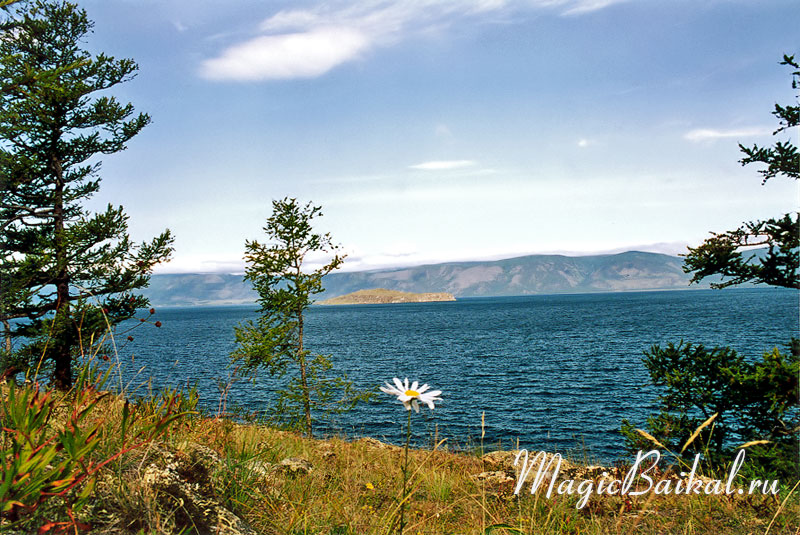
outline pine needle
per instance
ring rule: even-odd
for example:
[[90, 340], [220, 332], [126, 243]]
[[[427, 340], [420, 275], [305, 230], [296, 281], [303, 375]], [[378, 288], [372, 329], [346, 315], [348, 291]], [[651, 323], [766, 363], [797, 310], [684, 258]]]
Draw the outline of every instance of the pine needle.
[[710, 417], [697, 428], [692, 434], [684, 445], [680, 451], [681, 455], [688, 447], [699, 435], [703, 429], [709, 425], [715, 420], [719, 413], [715, 413]]

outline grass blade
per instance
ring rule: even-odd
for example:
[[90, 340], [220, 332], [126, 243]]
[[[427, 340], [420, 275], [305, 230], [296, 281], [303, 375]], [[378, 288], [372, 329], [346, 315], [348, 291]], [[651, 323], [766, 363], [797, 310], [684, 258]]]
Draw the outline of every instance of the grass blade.
[[715, 420], [719, 413], [715, 413], [710, 417], [697, 428], [692, 434], [683, 446], [680, 451], [681, 455], [688, 447], [699, 435], [703, 429], [709, 425]]

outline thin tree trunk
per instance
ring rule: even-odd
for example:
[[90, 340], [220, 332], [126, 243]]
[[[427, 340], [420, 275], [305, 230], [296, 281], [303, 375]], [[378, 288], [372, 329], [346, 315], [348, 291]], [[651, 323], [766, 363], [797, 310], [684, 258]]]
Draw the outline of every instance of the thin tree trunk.
[[303, 331], [304, 327], [302, 309], [298, 313], [298, 353], [301, 376], [301, 382], [303, 394], [303, 402], [305, 417], [305, 423], [306, 433], [308, 437], [312, 437], [312, 424], [310, 404], [310, 391], [307, 379], [305, 355], [303, 353]]
[[4, 338], [5, 350], [7, 354], [11, 354], [12, 346], [11, 329], [10, 324], [5, 318], [2, 322], [4, 329]]
[[69, 316], [69, 279], [67, 267], [67, 246], [65, 236], [65, 219], [63, 201], [64, 188], [63, 171], [61, 163], [54, 154], [51, 161], [52, 171], [55, 177], [54, 202], [53, 210], [54, 218], [54, 238], [56, 271], [54, 281], [57, 293], [57, 299], [51, 343], [52, 351], [51, 355], [55, 365], [54, 376], [54, 385], [60, 390], [68, 390], [72, 384], [71, 351], [70, 335], [68, 326]]
[[[305, 427], [306, 433], [309, 438], [313, 436], [313, 432], [310, 405], [310, 391], [307, 378], [307, 364], [305, 359], [303, 342], [304, 328], [303, 306], [299, 305], [296, 311], [296, 315], [298, 322], [298, 343], [297, 352], [298, 362], [300, 367], [304, 414], [305, 418]], [[294, 264], [296, 278], [295, 282], [298, 292], [300, 288], [300, 281], [302, 276], [301, 267], [301, 262], [295, 259]]]

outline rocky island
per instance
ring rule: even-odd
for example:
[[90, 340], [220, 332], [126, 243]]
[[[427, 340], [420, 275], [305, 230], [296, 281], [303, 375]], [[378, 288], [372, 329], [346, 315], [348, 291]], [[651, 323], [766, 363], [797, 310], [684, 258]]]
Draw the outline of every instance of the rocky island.
[[414, 293], [377, 288], [373, 289], [361, 290], [322, 301], [316, 304], [326, 305], [380, 304], [431, 302], [452, 301], [456, 300], [452, 294], [443, 292], [433, 293]]

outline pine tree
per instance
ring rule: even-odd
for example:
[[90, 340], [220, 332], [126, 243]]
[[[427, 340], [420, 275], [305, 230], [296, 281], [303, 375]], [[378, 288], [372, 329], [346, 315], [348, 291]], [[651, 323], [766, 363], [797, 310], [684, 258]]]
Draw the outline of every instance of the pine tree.
[[[800, 289], [798, 270], [800, 263], [800, 223], [796, 212], [762, 221], [747, 222], [735, 230], [714, 234], [695, 249], [691, 247], [686, 257], [684, 269], [687, 273], [693, 273], [692, 283], [698, 282], [706, 277], [718, 275], [723, 280], [710, 286], [720, 288], [747, 283], [763, 284]], [[739, 147], [744, 156], [740, 161], [741, 165], [762, 164], [767, 167], [758, 171], [762, 178], [762, 184], [772, 178], [780, 176], [794, 180], [800, 179], [800, 154], [790, 140], [776, 142], [772, 147], [745, 146], [740, 143]], [[774, 134], [789, 132], [800, 125], [800, 105], [784, 105], [776, 104], [772, 113], [778, 119], [779, 125]], [[785, 55], [781, 64], [792, 68], [792, 89], [800, 89], [800, 66], [793, 56]], [[760, 256], [751, 251], [754, 246], [767, 247], [766, 252]]]
[[125, 149], [127, 143], [151, 121], [147, 114], [135, 114], [132, 104], [122, 104], [106, 91], [133, 78], [138, 68], [135, 61], [90, 53], [80, 47], [93, 26], [85, 11], [74, 4], [58, 0], [30, 0], [3, 6], [5, 17], [0, 26], [0, 232], [0, 320], [4, 323], [7, 337], [24, 336], [25, 343], [15, 353], [52, 366], [54, 384], [64, 390], [72, 384], [72, 362], [92, 335], [133, 315], [136, 309], [148, 305], [146, 299], [131, 292], [147, 285], [152, 267], [170, 257], [172, 238], [168, 230], [149, 242], [134, 244], [127, 233], [128, 219], [121, 206], [110, 206], [102, 213], [90, 213], [81, 205], [100, 189], [98, 155], [109, 155]]
[[[648, 418], [647, 427], [651, 435], [674, 451], [678, 451], [695, 429], [715, 414], [713, 425], [706, 427], [691, 448], [685, 447], [679, 451], [689, 461], [698, 452], [704, 450], [706, 463], [715, 468], [723, 468], [737, 453], [735, 447], [743, 443], [757, 441], [748, 451], [750, 468], [760, 476], [765, 473], [796, 480], [800, 473], [797, 458], [800, 435], [800, 341], [792, 337], [784, 354], [778, 348], [763, 354], [761, 360], [747, 360], [729, 347], [705, 348], [701, 345], [681, 342], [663, 348], [657, 345], [646, 351], [644, 361], [654, 385], [663, 389], [659, 401], [659, 412]], [[765, 220], [746, 223], [736, 230], [715, 234], [696, 248], [690, 248], [683, 270], [693, 274], [692, 283], [709, 276], [722, 276], [722, 282], [711, 284], [716, 288], [752, 283], [799, 289], [798, 268], [800, 261], [800, 232], [797, 213], [793, 213]], [[738, 145], [745, 156], [739, 161], [743, 165], [762, 163], [762, 183], [779, 175], [793, 180], [800, 178], [800, 155], [791, 141], [778, 141], [771, 147]], [[780, 120], [775, 135], [800, 125], [800, 105], [776, 106], [772, 114]], [[637, 432], [630, 422], [623, 420], [622, 432], [631, 451], [652, 447], [653, 443]], [[792, 89], [800, 89], [800, 67], [793, 56], [785, 55], [781, 64], [792, 68]], [[766, 246], [766, 252], [759, 256], [749, 250], [755, 246]]]
[[[245, 279], [251, 282], [258, 293], [262, 314], [257, 321], [249, 321], [235, 329], [237, 347], [230, 358], [245, 371], [254, 373], [260, 368], [265, 368], [274, 376], [288, 378], [285, 388], [279, 390], [272, 412], [273, 423], [304, 430], [308, 437], [312, 435], [315, 415], [338, 413], [353, 407], [358, 401], [369, 399], [370, 393], [357, 393], [345, 376], [330, 379], [326, 374], [333, 367], [329, 356], [311, 353], [305, 346], [305, 311], [312, 303], [312, 297], [323, 291], [322, 278], [340, 266], [345, 257], [337, 254], [339, 247], [333, 244], [330, 235], [314, 233], [312, 220], [322, 215], [321, 208], [309, 203], [302, 207], [296, 199], [273, 200], [273, 212], [264, 229], [270, 242], [247, 241], [245, 259], [247, 263]], [[304, 270], [304, 263], [308, 254], [333, 253], [327, 264], [315, 270]]]

